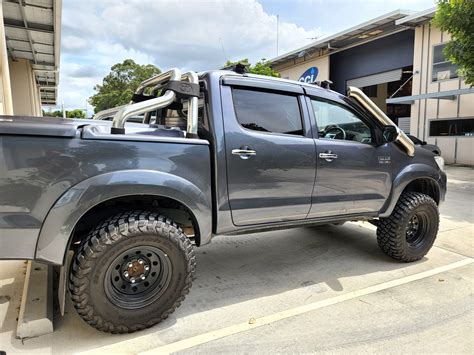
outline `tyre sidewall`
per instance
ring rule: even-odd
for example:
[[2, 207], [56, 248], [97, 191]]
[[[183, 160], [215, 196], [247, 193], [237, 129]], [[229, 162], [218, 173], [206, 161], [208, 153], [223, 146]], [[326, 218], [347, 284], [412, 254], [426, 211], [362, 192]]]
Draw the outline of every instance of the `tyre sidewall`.
[[[431, 248], [436, 238], [439, 225], [439, 216], [438, 207], [435, 201], [427, 195], [415, 192], [405, 192], [400, 197], [393, 212], [389, 217], [379, 220], [379, 224], [377, 230], [377, 241], [383, 252], [394, 259], [406, 262], [412, 262], [423, 258]], [[407, 240], [407, 227], [410, 220], [417, 213], [426, 215], [427, 223], [423, 238], [417, 245], [411, 245]]]
[[[143, 324], [144, 321], [156, 323], [150, 315], [154, 315], [158, 319], [163, 313], [172, 308], [177, 299], [185, 286], [185, 281], [188, 273], [185, 253], [174, 243], [169, 239], [160, 235], [153, 234], [151, 235], [140, 235], [130, 236], [118, 242], [111, 247], [106, 249], [97, 257], [97, 261], [91, 269], [89, 283], [88, 285], [91, 303], [95, 313], [106, 321], [111, 322], [116, 325], [121, 324], [127, 325], [132, 324]], [[167, 288], [161, 296], [154, 302], [141, 308], [135, 309], [126, 309], [114, 304], [107, 296], [105, 290], [104, 283], [111, 281], [106, 279], [108, 269], [114, 261], [117, 256], [126, 251], [137, 246], [150, 246], [159, 248], [168, 256], [172, 270], [171, 279]]]
[[[403, 229], [400, 238], [404, 238], [404, 243], [407, 255], [412, 258], [422, 258], [430, 250], [433, 245], [437, 235], [438, 229], [439, 215], [436, 207], [429, 203], [420, 203], [410, 213], [405, 216], [401, 222]], [[424, 232], [423, 239], [415, 246], [411, 245], [406, 239], [406, 228], [410, 220], [415, 214], [426, 214], [427, 221]]]

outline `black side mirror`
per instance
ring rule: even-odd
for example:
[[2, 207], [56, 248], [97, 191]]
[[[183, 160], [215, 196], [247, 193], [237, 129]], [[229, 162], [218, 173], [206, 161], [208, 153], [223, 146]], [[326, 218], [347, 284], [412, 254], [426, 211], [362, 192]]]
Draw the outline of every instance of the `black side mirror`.
[[388, 143], [396, 141], [399, 137], [400, 136], [400, 132], [398, 127], [389, 125], [390, 126], [385, 126], [383, 130], [383, 136], [386, 142]]

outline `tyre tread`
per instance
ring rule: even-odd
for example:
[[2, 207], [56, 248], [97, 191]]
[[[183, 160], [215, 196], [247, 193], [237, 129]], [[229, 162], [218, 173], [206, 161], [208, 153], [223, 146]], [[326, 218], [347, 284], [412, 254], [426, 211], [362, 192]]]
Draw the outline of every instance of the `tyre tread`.
[[[130, 211], [110, 217], [93, 229], [75, 254], [69, 277], [69, 288], [74, 307], [85, 322], [101, 331], [113, 333], [129, 333], [148, 328], [162, 321], [178, 308], [190, 289], [195, 276], [195, 254], [190, 240], [178, 226], [171, 220], [157, 213], [144, 211]], [[122, 324], [114, 324], [105, 320], [95, 312], [93, 304], [90, 300], [87, 290], [90, 279], [92, 268], [96, 261], [106, 249], [124, 239], [132, 237], [137, 234], [150, 234], [148, 233], [160, 234], [167, 237], [171, 242], [175, 243], [184, 254], [187, 272], [183, 287], [170, 308], [163, 312], [161, 316], [150, 319], [144, 323], [128, 325]]]
[[[424, 204], [432, 205], [438, 211], [436, 203], [430, 196], [416, 192], [404, 192], [400, 197], [392, 213], [389, 217], [380, 219], [377, 230], [377, 241], [379, 246], [385, 254], [397, 260], [408, 262], [420, 260], [424, 255], [413, 256], [408, 253], [405, 244], [405, 226], [400, 221], [412, 212], [417, 207]], [[439, 226], [439, 211], [435, 223], [436, 232]]]

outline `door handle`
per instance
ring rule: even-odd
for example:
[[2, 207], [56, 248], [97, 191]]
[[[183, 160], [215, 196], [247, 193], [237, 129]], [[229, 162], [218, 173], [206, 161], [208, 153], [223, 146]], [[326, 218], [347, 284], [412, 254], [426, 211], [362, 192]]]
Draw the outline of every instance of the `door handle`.
[[257, 153], [256, 151], [247, 146], [244, 146], [237, 149], [233, 149], [232, 152], [233, 155], [236, 155], [245, 160], [251, 158], [251, 157], [256, 155]]
[[324, 159], [329, 162], [333, 161], [333, 160], [338, 158], [338, 155], [329, 151], [324, 153], [319, 153], [319, 158]]

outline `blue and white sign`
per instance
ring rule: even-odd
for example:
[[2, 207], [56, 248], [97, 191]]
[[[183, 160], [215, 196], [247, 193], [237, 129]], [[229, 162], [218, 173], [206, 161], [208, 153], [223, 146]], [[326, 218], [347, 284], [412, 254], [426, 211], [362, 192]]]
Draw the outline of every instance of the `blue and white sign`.
[[311, 67], [302, 74], [298, 80], [301, 82], [309, 83], [313, 83], [315, 82], [319, 72], [317, 67]]

